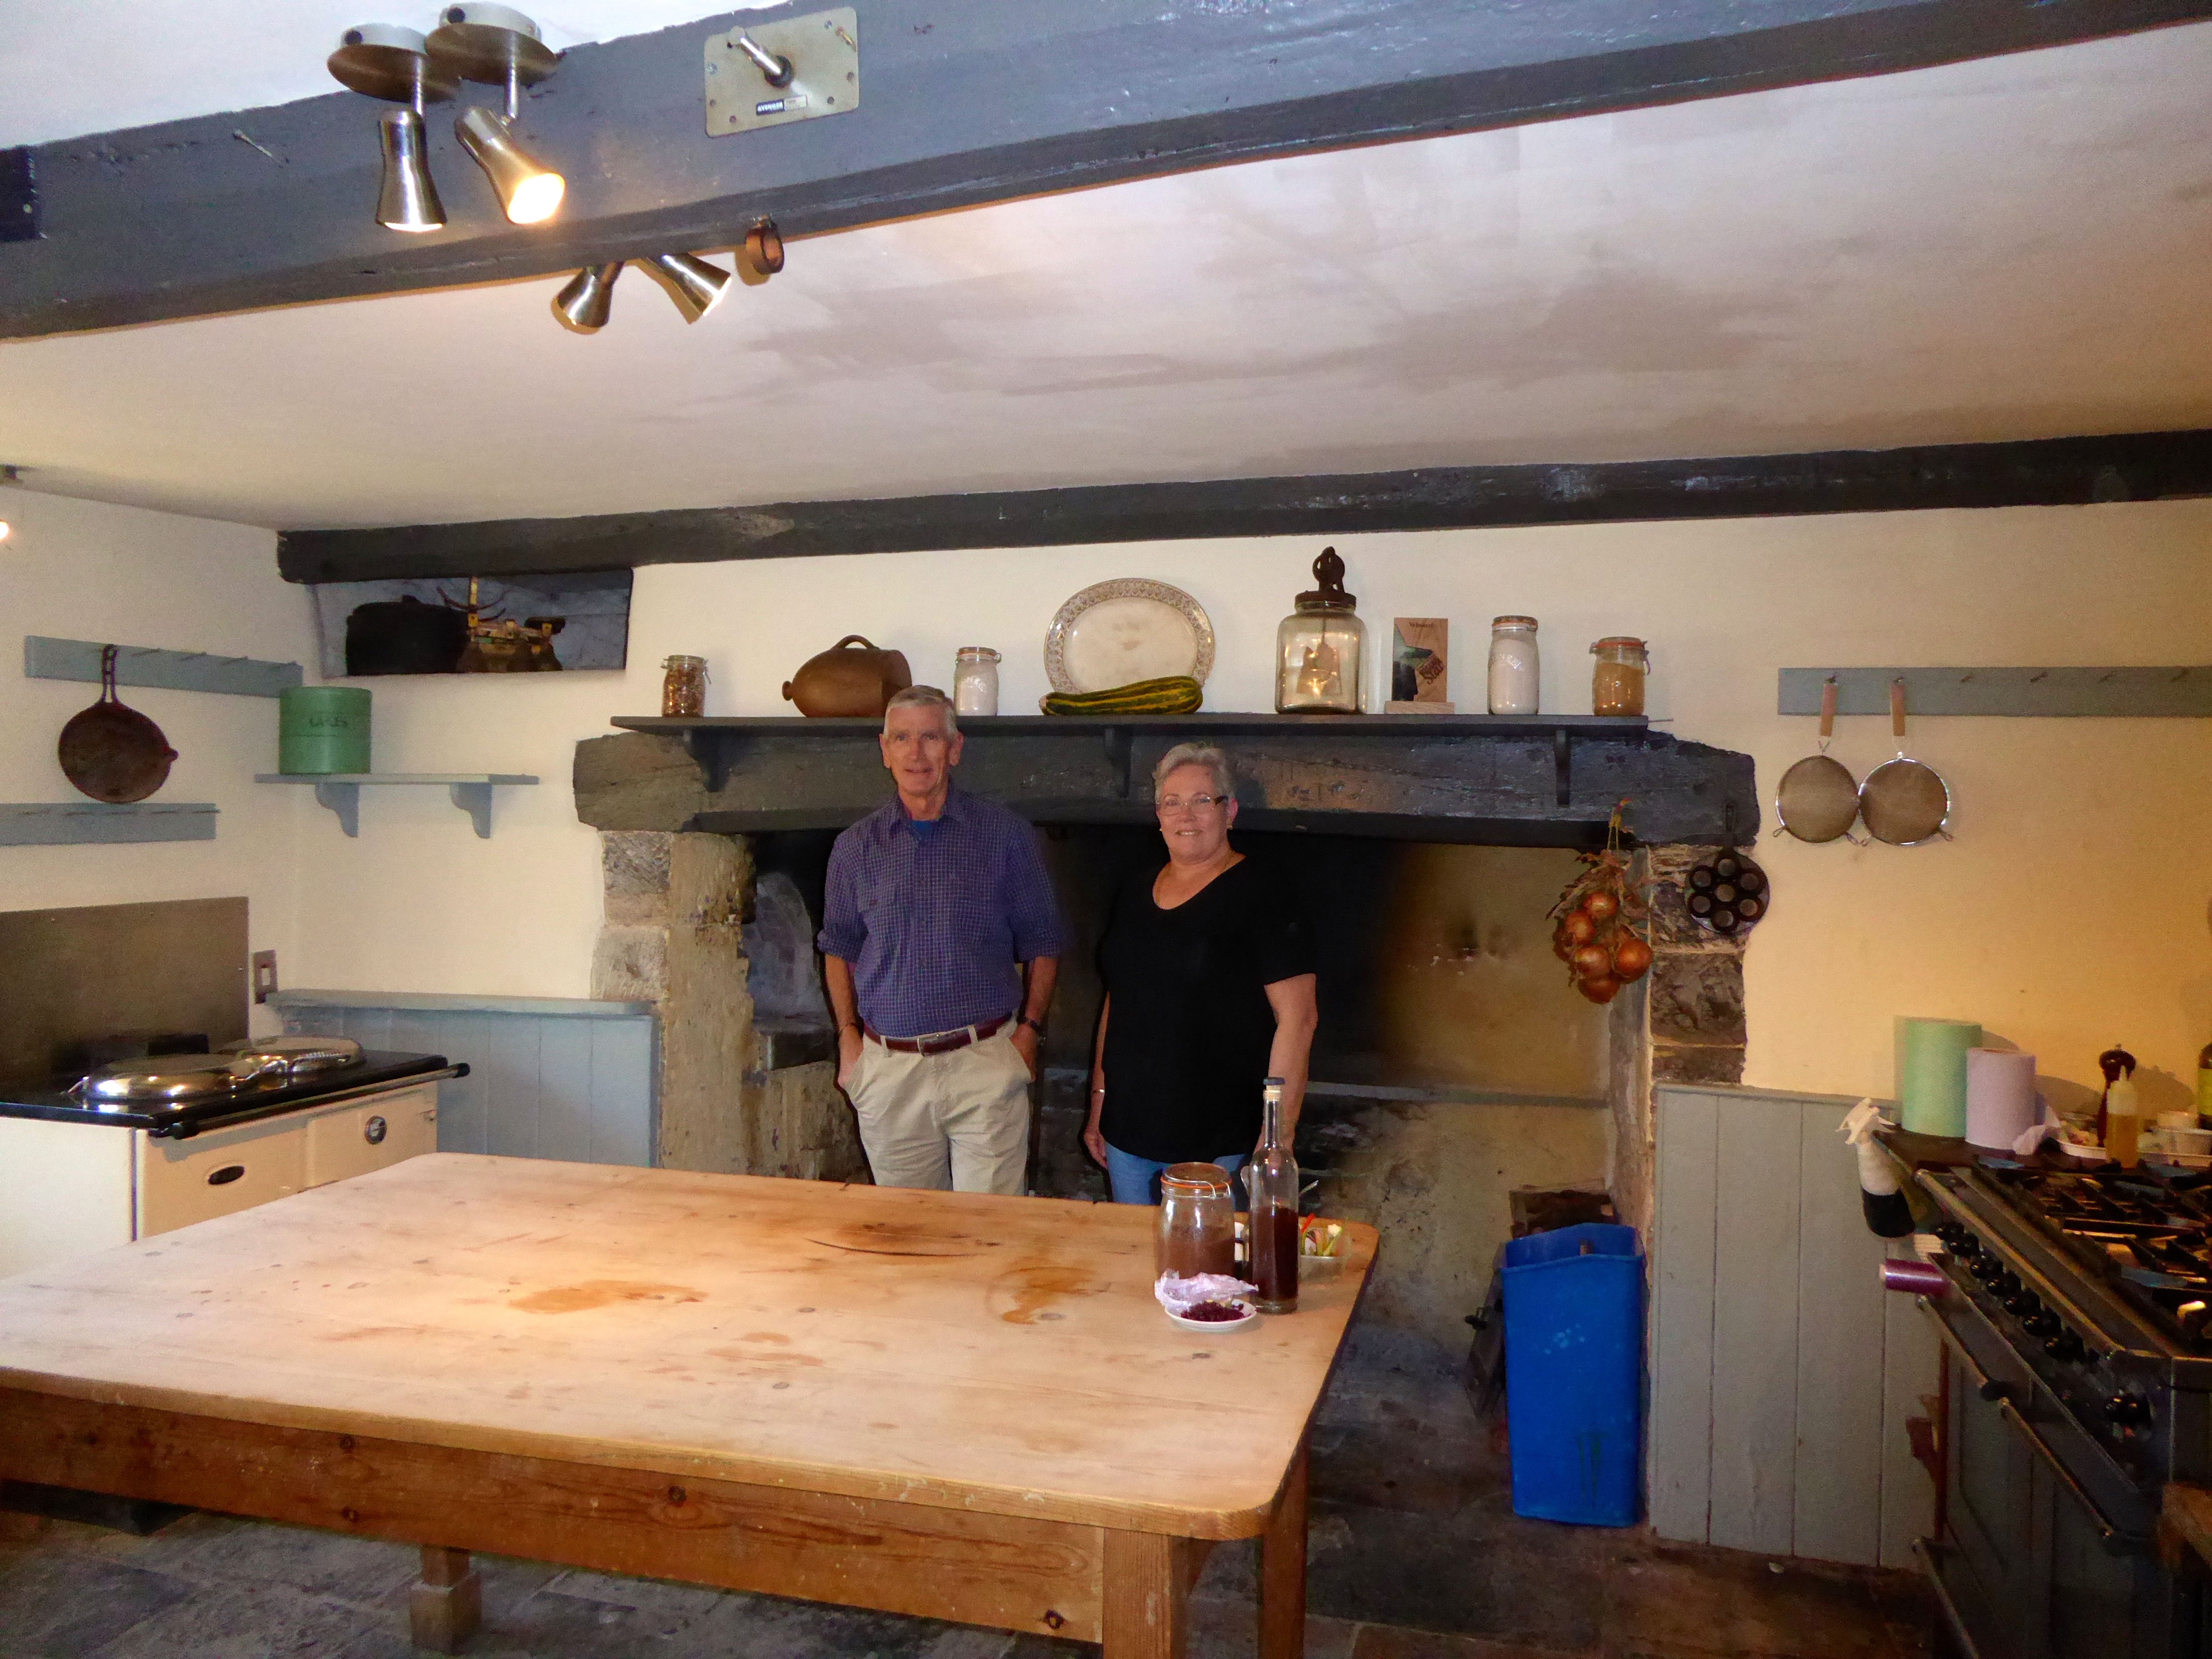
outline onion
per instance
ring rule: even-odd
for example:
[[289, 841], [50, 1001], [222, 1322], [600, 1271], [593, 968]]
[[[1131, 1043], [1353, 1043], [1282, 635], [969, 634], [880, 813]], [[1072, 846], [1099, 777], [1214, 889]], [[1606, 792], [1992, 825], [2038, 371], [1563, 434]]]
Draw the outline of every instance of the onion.
[[1599, 888], [1589, 892], [1582, 902], [1582, 908], [1595, 921], [1601, 921], [1611, 918], [1618, 913], [1620, 901], [1613, 892]]
[[1578, 947], [1570, 961], [1578, 977], [1585, 980], [1610, 975], [1612, 965], [1609, 953], [1601, 946], [1593, 944]]
[[1630, 935], [1622, 939], [1616, 946], [1613, 957], [1613, 970], [1622, 981], [1632, 981], [1640, 977], [1651, 965], [1653, 956], [1650, 947], [1641, 939]]
[[1560, 931], [1571, 944], [1577, 946], [1589, 945], [1595, 937], [1596, 930], [1595, 922], [1586, 914], [1578, 910], [1570, 912], [1560, 924]]
[[1602, 1004], [1611, 1001], [1620, 989], [1620, 981], [1609, 975], [1578, 980], [1576, 988], [1587, 998], [1595, 1003]]
[[1575, 942], [1569, 938], [1565, 928], [1556, 928], [1553, 936], [1553, 944], [1555, 953], [1562, 961], [1571, 961], [1576, 946]]

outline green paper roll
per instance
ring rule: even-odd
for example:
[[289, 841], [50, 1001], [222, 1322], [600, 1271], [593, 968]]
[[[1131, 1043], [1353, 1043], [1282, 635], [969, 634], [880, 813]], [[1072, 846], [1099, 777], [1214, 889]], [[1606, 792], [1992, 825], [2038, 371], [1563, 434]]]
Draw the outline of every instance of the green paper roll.
[[1896, 1086], [1902, 1127], [1910, 1132], [1943, 1137], [1963, 1137], [1966, 1129], [1966, 1051], [1981, 1045], [1984, 1030], [1978, 1023], [1899, 1016], [1895, 1020]]

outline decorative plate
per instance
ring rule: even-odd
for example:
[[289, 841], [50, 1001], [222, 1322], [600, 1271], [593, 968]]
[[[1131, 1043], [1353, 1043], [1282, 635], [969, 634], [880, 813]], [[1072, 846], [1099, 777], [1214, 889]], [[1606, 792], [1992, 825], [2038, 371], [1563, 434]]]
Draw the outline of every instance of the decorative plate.
[[1097, 583], [1079, 592], [1062, 605], [1048, 628], [1044, 647], [1045, 667], [1052, 690], [1066, 694], [1107, 690], [1142, 680], [1185, 675], [1204, 684], [1214, 660], [1214, 635], [1207, 614], [1189, 594], [1171, 585], [1147, 579], [1125, 578]]

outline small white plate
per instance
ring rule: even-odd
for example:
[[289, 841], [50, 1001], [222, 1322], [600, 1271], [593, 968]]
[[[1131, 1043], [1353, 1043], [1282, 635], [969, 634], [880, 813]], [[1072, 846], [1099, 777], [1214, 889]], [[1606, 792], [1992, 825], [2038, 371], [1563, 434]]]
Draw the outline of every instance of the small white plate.
[[1171, 585], [1147, 579], [1125, 578], [1095, 584], [1074, 595], [1060, 607], [1048, 629], [1044, 647], [1045, 667], [1052, 690], [1062, 693], [1093, 693], [1161, 677], [1188, 676], [1204, 684], [1211, 672], [1216, 644], [1209, 617], [1191, 595]]
[[1172, 1322], [1186, 1329], [1208, 1334], [1241, 1331], [1259, 1322], [1261, 1316], [1249, 1303], [1241, 1301], [1236, 1304], [1245, 1308], [1245, 1317], [1237, 1321], [1201, 1321], [1190, 1319], [1164, 1306], [1162, 1310]]

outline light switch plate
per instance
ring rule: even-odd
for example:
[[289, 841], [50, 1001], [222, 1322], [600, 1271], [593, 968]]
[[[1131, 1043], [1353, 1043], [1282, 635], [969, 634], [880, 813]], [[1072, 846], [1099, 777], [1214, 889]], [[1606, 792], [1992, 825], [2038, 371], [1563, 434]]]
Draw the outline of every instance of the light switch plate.
[[[705, 45], [705, 112], [707, 133], [717, 137], [848, 112], [858, 106], [860, 94], [857, 15], [854, 8], [844, 7], [800, 17], [754, 24], [708, 37]], [[775, 88], [736, 44], [739, 35], [748, 36], [759, 48], [789, 61], [794, 72], [788, 85]]]
[[252, 952], [251, 957], [252, 1000], [257, 1006], [265, 1004], [278, 989], [276, 953], [273, 949]]

